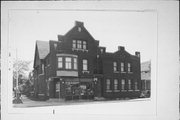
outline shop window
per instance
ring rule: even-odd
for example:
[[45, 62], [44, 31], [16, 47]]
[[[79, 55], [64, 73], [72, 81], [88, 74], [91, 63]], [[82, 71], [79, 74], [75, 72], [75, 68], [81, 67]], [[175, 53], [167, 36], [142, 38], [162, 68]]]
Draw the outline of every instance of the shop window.
[[126, 71], [124, 69], [124, 64], [125, 63], [121, 62], [121, 72], [122, 72]]
[[74, 66], [74, 69], [77, 70], [77, 58], [72, 58], [74, 59], [73, 61], [74, 63], [73, 62]]
[[83, 71], [87, 71], [88, 69], [88, 61], [85, 59], [83, 59]]
[[137, 82], [133, 83], [135, 84], [135, 90], [138, 90], [138, 83]]
[[56, 92], [60, 92], [60, 83], [59, 80], [56, 84]]
[[114, 72], [115, 72], [119, 71], [117, 69], [117, 62], [113, 62], [113, 68]]
[[114, 90], [118, 90], [118, 80], [116, 79], [114, 79]]
[[125, 90], [125, 80], [123, 78], [121, 81], [121, 90]]
[[65, 68], [68, 69], [72, 69], [71, 63], [72, 65], [71, 60], [71, 58], [70, 57], [66, 57], [65, 60]]
[[63, 66], [63, 61], [62, 57], [58, 57], [58, 68], [62, 68]]

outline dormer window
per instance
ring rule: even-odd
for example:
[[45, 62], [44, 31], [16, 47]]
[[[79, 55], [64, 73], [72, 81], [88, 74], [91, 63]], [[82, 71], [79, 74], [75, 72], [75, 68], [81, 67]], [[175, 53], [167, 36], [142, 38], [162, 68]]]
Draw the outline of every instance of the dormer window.
[[57, 47], [57, 43], [54, 43], [54, 49], [58, 48]]
[[78, 27], [78, 32], [81, 32], [81, 27]]

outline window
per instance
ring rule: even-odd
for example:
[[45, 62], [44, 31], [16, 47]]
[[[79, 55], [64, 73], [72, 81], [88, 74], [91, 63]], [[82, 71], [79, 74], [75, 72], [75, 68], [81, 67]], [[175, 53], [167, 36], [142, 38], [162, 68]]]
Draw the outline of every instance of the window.
[[121, 81], [121, 90], [125, 90], [125, 80], [123, 78]]
[[77, 70], [77, 58], [74, 58], [74, 62], [73, 60], [74, 64], [74, 69]]
[[78, 40], [77, 43], [77, 48], [80, 49], [82, 48], [82, 45], [80, 44], [82, 44], [80, 40]]
[[128, 72], [131, 72], [131, 65], [132, 64], [128, 63]]
[[85, 41], [83, 41], [83, 49], [85, 49], [86, 51], [87, 47], [87, 42]]
[[105, 51], [102, 49], [100, 49], [100, 52], [103, 53]]
[[128, 89], [131, 90], [131, 80], [128, 80]]
[[56, 84], [56, 92], [60, 92], [60, 83], [59, 80]]
[[135, 82], [135, 90], [138, 90], [138, 84], [139, 83]]
[[63, 66], [63, 64], [62, 57], [58, 57], [58, 68], [62, 68]]
[[117, 62], [113, 62], [113, 69], [115, 73], [117, 70]]
[[110, 90], [110, 79], [107, 79], [106, 82], [106, 90]]
[[71, 69], [72, 68], [71, 65], [71, 58], [70, 57], [66, 57], [65, 60], [65, 68], [67, 69]]
[[88, 70], [88, 61], [85, 59], [83, 59], [83, 70], [86, 71]]
[[54, 43], [54, 49], [58, 48], [57, 47], [57, 43]]
[[75, 48], [76, 48], [76, 40], [73, 40], [72, 43], [72, 47]]
[[42, 74], [44, 74], [44, 64], [42, 64]]
[[121, 72], [124, 72], [124, 64], [125, 63], [121, 62]]
[[78, 32], [81, 32], [81, 27], [78, 27]]
[[114, 90], [117, 90], [118, 88], [118, 80], [116, 79], [114, 79]]

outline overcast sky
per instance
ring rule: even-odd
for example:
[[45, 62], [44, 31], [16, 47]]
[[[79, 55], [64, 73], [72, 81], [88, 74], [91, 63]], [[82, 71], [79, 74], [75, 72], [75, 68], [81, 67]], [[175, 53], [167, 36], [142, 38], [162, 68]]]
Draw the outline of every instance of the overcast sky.
[[[15, 10], [9, 13], [9, 38], [11, 45], [12, 50], [15, 50], [17, 47], [18, 58], [24, 60], [31, 60], [33, 65], [34, 54], [35, 52], [35, 40], [42, 40], [46, 41], [53, 40], [57, 40], [57, 35], [59, 34], [63, 35], [67, 32], [73, 27], [76, 20], [84, 22], [84, 25], [86, 28], [95, 39], [100, 41], [100, 46], [105, 46], [108, 52], [115, 52], [118, 48], [118, 46], [124, 46], [127, 51], [132, 54], [135, 54], [135, 51], [141, 51], [141, 62], [151, 60], [154, 53], [153, 52], [156, 43], [155, 42], [157, 39], [157, 22], [156, 13], [148, 11], [149, 12], [117, 11], [61, 11], [49, 10], [51, 11], [45, 10]], [[31, 67], [32, 70], [32, 64]]]

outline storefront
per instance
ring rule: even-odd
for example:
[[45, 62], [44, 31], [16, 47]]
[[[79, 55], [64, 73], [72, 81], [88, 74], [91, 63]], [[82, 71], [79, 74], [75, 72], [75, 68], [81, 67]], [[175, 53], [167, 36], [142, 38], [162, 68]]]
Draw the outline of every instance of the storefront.
[[62, 98], [66, 100], [85, 99], [93, 99], [94, 97], [94, 85], [93, 78], [61, 78], [57, 79], [56, 77], [55, 86], [55, 97], [58, 98]]

